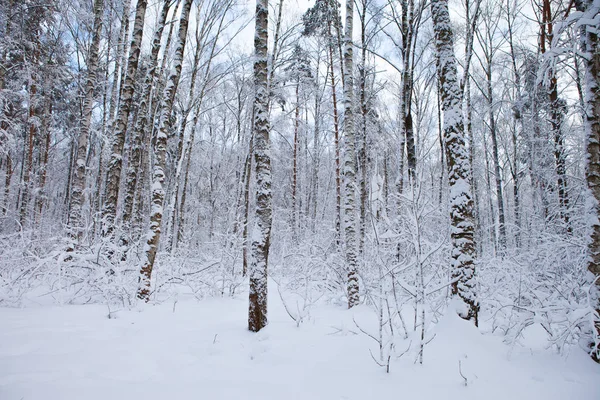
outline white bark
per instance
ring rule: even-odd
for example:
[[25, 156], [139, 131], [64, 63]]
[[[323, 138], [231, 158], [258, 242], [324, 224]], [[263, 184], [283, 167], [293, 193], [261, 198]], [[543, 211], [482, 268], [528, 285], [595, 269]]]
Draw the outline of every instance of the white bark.
[[163, 102], [161, 107], [159, 129], [155, 138], [154, 153], [155, 161], [152, 178], [152, 199], [150, 221], [144, 253], [137, 296], [147, 302], [150, 294], [151, 276], [160, 240], [165, 192], [164, 188], [167, 140], [167, 134], [170, 128], [173, 103], [179, 82], [182, 68], [184, 51], [186, 43], [189, 18], [192, 0], [185, 0], [182, 10], [180, 21], [177, 47], [173, 63], [173, 67], [163, 94]]

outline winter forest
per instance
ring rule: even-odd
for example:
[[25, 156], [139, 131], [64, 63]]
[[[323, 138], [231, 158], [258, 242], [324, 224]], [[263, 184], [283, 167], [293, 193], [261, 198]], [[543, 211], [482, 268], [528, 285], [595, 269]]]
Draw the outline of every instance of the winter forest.
[[599, 399], [600, 387], [600, 0], [0, 0], [0, 399], [74, 399], [202, 397], [210, 399], [365, 399], [395, 396], [430, 399]]

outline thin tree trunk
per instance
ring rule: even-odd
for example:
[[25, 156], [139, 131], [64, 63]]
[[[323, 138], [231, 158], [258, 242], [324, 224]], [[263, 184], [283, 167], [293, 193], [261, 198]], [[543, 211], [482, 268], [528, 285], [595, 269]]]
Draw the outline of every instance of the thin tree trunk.
[[363, 256], [366, 229], [366, 220], [368, 193], [367, 186], [367, 133], [368, 111], [366, 88], [367, 73], [366, 68], [366, 26], [367, 4], [366, 0], [362, 0], [362, 12], [360, 13], [361, 33], [361, 63], [359, 71], [360, 109], [361, 114], [360, 147], [358, 154], [358, 158], [360, 173], [360, 182], [359, 187], [360, 191], [359, 218], [359, 258]]
[[253, 137], [252, 133], [249, 142], [249, 147], [247, 157], [245, 164], [244, 200], [244, 206], [243, 229], [242, 237], [243, 241], [243, 269], [242, 273], [245, 277], [247, 274], [249, 262], [248, 257], [248, 245], [249, 240], [248, 236], [249, 226], [250, 197], [251, 170], [253, 151]]
[[[212, 10], [216, 9], [220, 9], [221, 15], [215, 36], [212, 39], [211, 50], [207, 61], [203, 78], [203, 85], [199, 95], [196, 99], [194, 95], [196, 84], [196, 80], [199, 69], [200, 56], [207, 43], [207, 39], [212, 25], [209, 21], [205, 21], [200, 32], [196, 28], [196, 49], [193, 62], [190, 88], [188, 93], [189, 103], [183, 120], [180, 129], [180, 143], [183, 143], [184, 134], [187, 126], [187, 117], [196, 102], [194, 116], [192, 120], [192, 130], [187, 140], [185, 153], [181, 154], [183, 146], [178, 147], [179, 161], [177, 168], [175, 179], [175, 185], [172, 196], [172, 213], [171, 228], [168, 241], [168, 245], [172, 249], [176, 248], [183, 234], [183, 226], [184, 222], [183, 218], [177, 218], [178, 213], [183, 215], [185, 204], [185, 193], [187, 187], [191, 154], [193, 147], [195, 132], [208, 84], [211, 67], [217, 48], [218, 39], [222, 30], [224, 21], [231, 3], [230, 1], [225, 4], [221, 3], [217, 4], [213, 2], [213, 9], [208, 13], [213, 16]], [[184, 161], [187, 156], [187, 166], [185, 174], [181, 204], [178, 209], [178, 197], [180, 182], [180, 177]], [[177, 237], [174, 233], [177, 225]]]
[[[560, 213], [569, 233], [573, 230], [570, 224], [568, 186], [566, 176], [566, 159], [564, 145], [564, 136], [562, 130], [562, 122], [564, 111], [558, 96], [558, 86], [556, 72], [552, 70], [548, 88], [548, 97], [550, 105], [550, 123], [554, 138], [554, 151]], [[542, 22], [540, 25], [540, 53], [546, 54], [546, 44], [552, 45], [554, 35], [553, 32], [553, 21], [550, 0], [543, 0], [542, 7]]]
[[498, 242], [496, 234], [496, 229], [495, 218], [496, 214], [492, 197], [492, 192], [493, 194], [490, 172], [491, 171], [489, 159], [489, 150], [487, 141], [484, 137], [484, 145], [485, 163], [486, 188], [488, 195], [488, 200], [490, 220], [489, 228], [490, 234], [490, 240], [493, 245], [494, 255], [495, 257], [498, 253]]
[[493, 87], [491, 65], [491, 58], [488, 62], [486, 74], [487, 82], [487, 91], [488, 111], [490, 135], [492, 140], [492, 155], [494, 163], [494, 171], [496, 187], [496, 192], [498, 215], [498, 230], [499, 238], [498, 242], [500, 252], [502, 255], [506, 248], [506, 231], [502, 182], [498, 146], [496, 123], [493, 106]]
[[519, 157], [517, 136], [518, 138], [517, 125], [519, 120], [523, 124], [522, 117], [522, 111], [521, 78], [516, 62], [516, 55], [514, 47], [513, 29], [514, 17], [511, 10], [511, 0], [507, 0], [507, 5], [506, 9], [507, 15], [508, 37], [508, 42], [510, 50], [511, 60], [515, 82], [516, 99], [516, 103], [513, 107], [513, 114], [515, 122], [512, 129], [513, 159], [511, 168], [513, 183], [513, 193], [515, 226], [516, 230], [514, 234], [516, 248], [520, 247], [521, 223], [521, 213], [519, 189], [519, 168], [518, 161]]
[[336, 84], [335, 79], [333, 57], [333, 44], [329, 43], [329, 61], [331, 81], [333, 110], [334, 130], [335, 164], [336, 194], [336, 208], [335, 221], [336, 243], [339, 248], [341, 241], [341, 215], [342, 211], [341, 206], [341, 180], [340, 157], [340, 150], [339, 119], [337, 105]]
[[298, 147], [299, 141], [298, 133], [300, 118], [300, 109], [299, 88], [300, 82], [298, 81], [296, 85], [295, 93], [296, 95], [295, 118], [294, 128], [293, 151], [293, 159], [292, 182], [292, 231], [293, 239], [297, 241], [297, 221], [298, 217], [297, 196], [297, 183], [298, 161]]
[[52, 107], [51, 99], [48, 96], [45, 100], [45, 105], [43, 115], [42, 131], [44, 134], [44, 144], [40, 156], [40, 164], [39, 193], [36, 204], [35, 211], [35, 215], [36, 223], [39, 223], [47, 195], [45, 186], [47, 178], [47, 170], [50, 146], [51, 136], [50, 125], [49, 120], [51, 119]]
[[104, 236], [110, 236], [115, 228], [115, 224], [120, 187], [124, 145], [135, 86], [135, 75], [137, 71], [143, 35], [144, 21], [147, 5], [147, 0], [138, 0], [130, 50], [129, 55], [122, 93], [120, 97], [119, 107], [111, 149], [111, 153], [106, 180], [106, 193], [104, 201], [102, 228]]
[[38, 111], [36, 106], [37, 86], [34, 80], [30, 85], [29, 96], [28, 126], [25, 147], [25, 154], [23, 162], [22, 187], [21, 197], [20, 201], [19, 220], [21, 227], [25, 226], [26, 221], [28, 214], [28, 209], [31, 186], [31, 178], [33, 167], [33, 158], [34, 148], [36, 140], [37, 126]]
[[141, 167], [143, 140], [144, 132], [149, 128], [149, 118], [150, 111], [149, 107], [151, 100], [152, 89], [156, 82], [157, 75], [158, 55], [160, 50], [162, 37], [168, 13], [170, 8], [171, 0], [163, 0], [163, 5], [156, 30], [153, 37], [150, 63], [146, 75], [143, 92], [141, 96], [138, 113], [132, 137], [132, 145], [129, 157], [126, 175], [125, 194], [123, 201], [123, 214], [122, 218], [125, 231], [129, 230], [131, 221], [138, 179], [139, 171]]
[[356, 185], [355, 140], [355, 127], [353, 111], [353, 102], [354, 98], [353, 91], [354, 82], [353, 75], [353, 45], [352, 41], [353, 27], [354, 0], [346, 0], [346, 21], [344, 43], [344, 117], [345, 137], [344, 178], [344, 226], [345, 236], [347, 272], [347, 287], [348, 309], [359, 304], [359, 288], [357, 262], [356, 213], [355, 189]]
[[273, 45], [273, 49], [270, 60], [267, 67], [269, 70], [268, 82], [269, 98], [269, 112], [271, 107], [270, 101], [273, 96], [272, 89], [273, 91], [273, 86], [275, 73], [277, 57], [279, 52], [279, 40], [281, 27], [282, 17], [283, 0], [279, 0], [277, 18], [275, 26], [274, 38]]
[[10, 187], [12, 175], [14, 171], [12, 165], [12, 158], [8, 152], [6, 158], [5, 186], [4, 193], [3, 216], [6, 216], [8, 212], [9, 206], [10, 191]]
[[171, 247], [176, 249], [183, 239], [184, 235], [185, 221], [185, 206], [191, 159], [191, 153], [193, 148], [196, 128], [198, 121], [200, 111], [200, 107], [198, 106], [195, 112], [192, 125], [192, 129], [186, 148], [186, 166], [182, 191], [179, 207], [179, 211], [177, 229], [177, 234], [175, 238], [171, 238], [174, 242]]
[[[440, 163], [441, 169], [439, 179], [439, 185], [438, 204], [441, 205], [443, 199], [444, 177], [446, 168], [444, 155], [445, 153], [445, 148], [443, 139], [442, 118], [442, 114], [440, 94], [439, 77], [436, 81], [437, 91], [436, 89], [437, 109], [437, 118], [438, 138], [440, 149]], [[470, 147], [470, 163], [472, 167], [473, 140], [470, 135], [472, 133], [468, 130], [469, 141]], [[472, 178], [474, 176], [472, 173]]]
[[412, 113], [412, 94], [413, 86], [412, 49], [413, 35], [415, 31], [413, 15], [414, 9], [414, 4], [413, 0], [403, 0], [401, 20], [402, 34], [402, 47], [403, 63], [402, 86], [402, 123], [407, 153], [407, 171], [409, 180], [409, 184], [414, 185], [416, 176], [416, 149]]
[[122, 70], [124, 69], [126, 58], [126, 45], [128, 34], [130, 6], [132, 0], [123, 0], [123, 13], [121, 17], [121, 20], [117, 45], [117, 51], [115, 55], [115, 61], [109, 106], [109, 122], [110, 134], [112, 134], [115, 127], [114, 124], [116, 117], [116, 113], [118, 106], [119, 98], [118, 96], [120, 92], [119, 85], [123, 84], [121, 77], [122, 77]]
[[165, 192], [163, 188], [165, 177], [167, 134], [171, 126], [171, 116], [174, 100], [182, 69], [184, 51], [187, 38], [188, 23], [192, 0], [185, 0], [181, 13], [178, 40], [178, 45], [173, 63], [173, 68], [163, 94], [163, 103], [161, 108], [159, 129], [155, 139], [154, 152], [155, 159], [152, 182], [152, 206], [147, 241], [140, 273], [140, 280], [137, 294], [138, 298], [148, 302], [150, 293], [151, 276], [160, 240]]

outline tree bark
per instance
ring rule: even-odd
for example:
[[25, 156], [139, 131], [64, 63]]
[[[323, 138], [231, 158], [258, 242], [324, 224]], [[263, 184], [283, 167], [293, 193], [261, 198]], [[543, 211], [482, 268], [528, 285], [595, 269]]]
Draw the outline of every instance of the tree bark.
[[[595, 202], [594, 213], [591, 217], [592, 225], [592, 235], [588, 247], [589, 255], [588, 268], [592, 275], [595, 288], [592, 292], [592, 303], [595, 310], [593, 317], [593, 339], [591, 344], [590, 355], [595, 361], [600, 363], [600, 207], [600, 77], [600, 50], [598, 33], [598, 26], [585, 26], [583, 48], [586, 71], [586, 108], [587, 158], [586, 179], [588, 187]], [[600, 11], [600, 3], [590, 0], [576, 1], [578, 10], [584, 12], [582, 19], [593, 20]]]
[[452, 250], [451, 255], [452, 295], [463, 300], [466, 306], [464, 310], [459, 310], [459, 314], [462, 318], [473, 321], [478, 326], [478, 316], [479, 306], [475, 291], [475, 261], [476, 251], [474, 237], [473, 208], [473, 202], [471, 194], [469, 159], [464, 134], [464, 127], [462, 118], [461, 91], [457, 76], [456, 60], [453, 47], [453, 38], [447, 0], [434, 0], [430, 3], [434, 29], [435, 44], [437, 52], [442, 106], [444, 117], [444, 135], [448, 172], [451, 226], [452, 226], [451, 239]]
[[271, 166], [269, 136], [269, 93], [267, 73], [268, 19], [268, 0], [256, 0], [256, 6], [254, 47], [255, 45], [254, 76], [255, 97], [254, 102], [254, 118], [253, 125], [256, 190], [256, 219], [252, 241], [252, 254], [249, 275], [250, 286], [249, 295], [248, 329], [256, 333], [267, 325], [267, 280], [268, 260], [272, 219]]
[[[330, 40], [329, 49], [329, 60], [332, 94], [333, 115], [334, 125], [334, 136], [335, 158], [335, 169], [336, 191], [336, 208], [335, 221], [336, 243], [339, 248], [341, 241], [341, 215], [342, 211], [341, 204], [341, 179], [340, 156], [340, 147], [339, 120], [337, 104], [336, 86], [334, 69], [333, 44]], [[329, 25], [328, 30], [331, 36], [331, 28]]]
[[357, 265], [356, 211], [356, 173], [355, 128], [353, 108], [354, 95], [353, 90], [354, 83], [353, 74], [353, 45], [352, 41], [353, 27], [354, 0], [346, 0], [346, 19], [344, 43], [344, 106], [345, 149], [343, 170], [344, 178], [344, 224], [347, 271], [347, 287], [348, 309], [359, 304], [359, 287]]
[[71, 194], [70, 208], [68, 225], [71, 227], [71, 238], [79, 242], [83, 235], [84, 229], [82, 211], [84, 200], [84, 193], [86, 185], [86, 153], [88, 145], [94, 97], [94, 91], [96, 83], [99, 53], [99, 47], [101, 38], [103, 11], [103, 0], [94, 0], [94, 21], [92, 39], [90, 50], [87, 61], [88, 74], [86, 79], [85, 96], [83, 108], [83, 119], [80, 126], [80, 130], [77, 142], [75, 160], [75, 169], [70, 190]]
[[143, 35], [144, 21], [147, 5], [147, 0], [138, 0], [136, 8], [136, 13], [126, 73], [121, 96], [120, 95], [119, 108], [112, 143], [110, 161], [109, 160], [106, 182], [106, 192], [102, 217], [103, 233], [104, 236], [110, 236], [115, 228], [115, 224], [120, 187], [123, 158], [123, 152], [130, 112], [132, 108], [132, 103], [135, 86], [135, 75], [137, 71]]
[[184, 52], [187, 36], [189, 18], [192, 0], [185, 0], [180, 20], [178, 39], [178, 44], [173, 62], [173, 68], [163, 94], [163, 100], [161, 108], [159, 128], [155, 139], [154, 150], [154, 156], [155, 160], [152, 179], [152, 200], [150, 222], [140, 275], [140, 280], [137, 294], [138, 298], [147, 302], [149, 301], [152, 272], [160, 240], [165, 192], [164, 187], [166, 159], [167, 134], [171, 127], [171, 114], [175, 96], [179, 82], [182, 68]]
[[294, 128], [293, 151], [292, 185], [292, 232], [293, 240], [297, 240], [297, 222], [298, 218], [297, 195], [298, 155], [298, 151], [299, 139], [298, 134], [300, 118], [300, 106], [299, 89], [300, 83], [298, 78], [295, 90], [296, 99], [295, 112]]
[[156, 82], [157, 73], [158, 57], [161, 45], [161, 40], [170, 6], [171, 0], [163, 0], [163, 5], [156, 30], [153, 37], [150, 62], [144, 83], [144, 88], [140, 100], [138, 115], [134, 128], [132, 138], [132, 146], [129, 157], [126, 175], [125, 194], [123, 201], [123, 211], [122, 218], [125, 232], [129, 229], [131, 223], [139, 172], [141, 167], [143, 139], [144, 131], [149, 128], [149, 124], [151, 95], [153, 86]]

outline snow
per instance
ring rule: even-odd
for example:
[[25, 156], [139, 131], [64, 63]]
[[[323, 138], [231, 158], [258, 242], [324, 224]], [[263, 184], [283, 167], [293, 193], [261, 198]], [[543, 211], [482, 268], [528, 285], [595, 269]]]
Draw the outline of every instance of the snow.
[[[376, 314], [365, 305], [349, 310], [324, 304], [313, 307], [308, 321], [298, 327], [287, 315], [279, 298], [272, 295], [269, 306], [270, 321], [268, 327], [256, 334], [247, 331], [247, 296], [234, 299], [207, 299], [200, 302], [184, 299], [182, 294], [177, 303], [167, 302], [135, 311], [112, 309], [112, 318], [107, 318], [108, 309], [102, 305], [38, 306], [22, 309], [0, 308], [0, 400], [23, 399], [154, 399], [187, 398], [223, 399], [374, 399], [382, 398], [487, 400], [558, 399], [597, 400], [600, 396], [600, 366], [594, 363], [580, 349], [574, 349], [568, 357], [562, 357], [545, 348], [543, 330], [534, 327], [525, 333], [527, 347], [504, 345], [501, 337], [485, 334], [450, 311], [426, 335], [435, 338], [424, 348], [424, 365], [414, 364], [417, 349], [392, 362], [390, 375], [372, 361], [369, 350], [378, 355], [378, 350], [372, 340], [358, 330], [352, 319], [356, 319], [362, 328], [372, 332], [377, 331]], [[467, 387], [459, 372], [459, 360], [462, 374], [467, 378]], [[407, 348], [408, 342], [396, 344], [401, 349]]]

